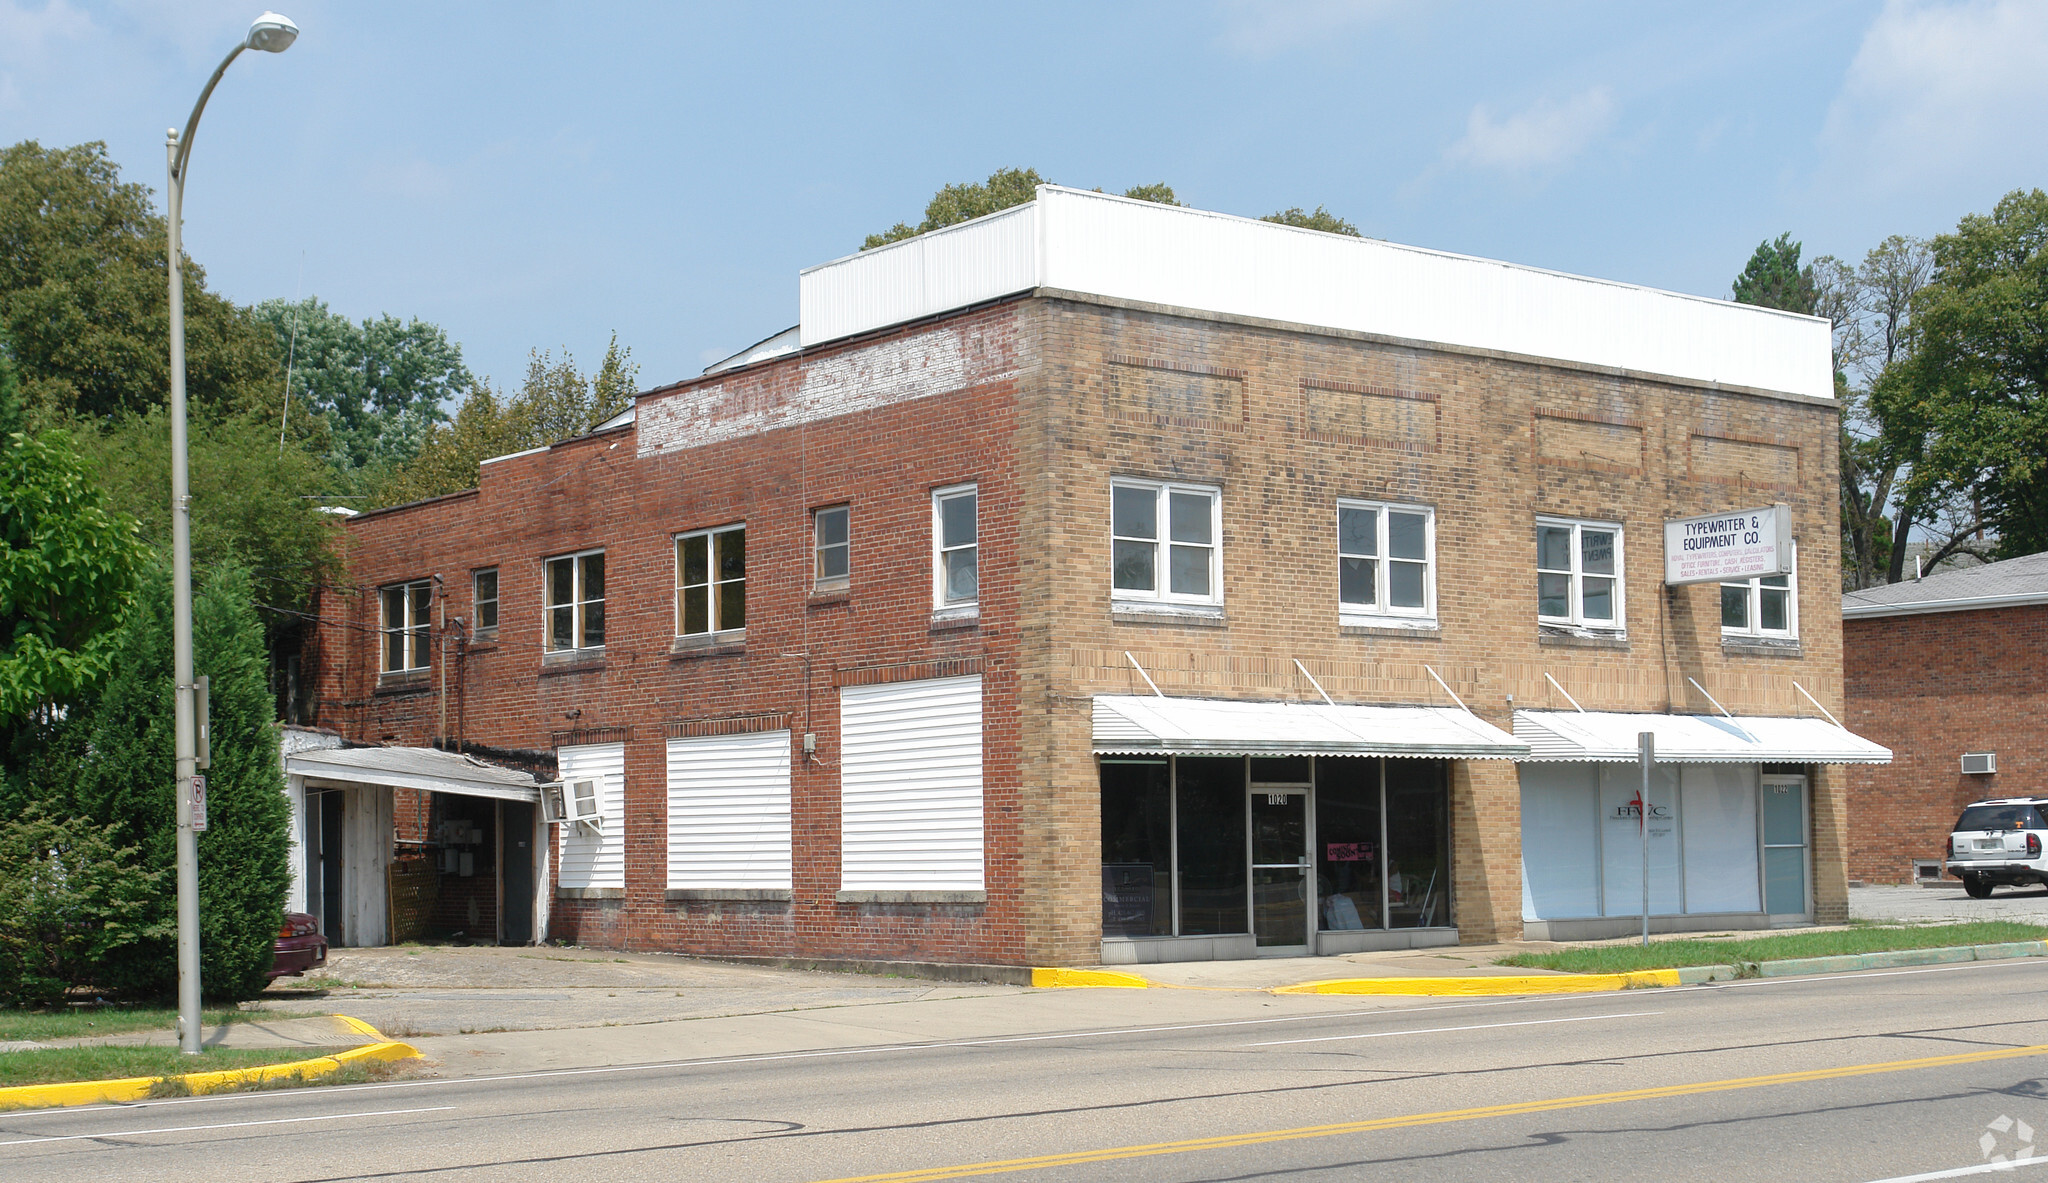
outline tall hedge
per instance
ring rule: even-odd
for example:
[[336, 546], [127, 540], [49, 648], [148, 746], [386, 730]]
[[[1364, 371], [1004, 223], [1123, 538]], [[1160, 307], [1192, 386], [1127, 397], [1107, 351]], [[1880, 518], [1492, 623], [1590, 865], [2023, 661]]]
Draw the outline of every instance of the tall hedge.
[[[209, 574], [194, 591], [195, 670], [211, 678], [212, 766], [207, 772], [210, 828], [198, 836], [201, 963], [206, 994], [225, 999], [247, 997], [263, 988], [289, 884], [289, 812], [266, 678], [262, 630], [254, 612], [248, 574], [226, 566]], [[88, 740], [69, 786], [52, 785], [43, 774], [45, 797], [65, 797], [69, 813], [111, 826], [113, 844], [139, 848], [145, 868], [164, 873], [147, 922], [175, 921], [175, 780], [172, 601], [168, 572], [156, 567], [145, 575], [141, 592], [126, 621], [113, 675], [82, 726]], [[144, 924], [165, 934], [110, 951], [91, 984], [132, 994], [160, 994], [175, 990], [177, 967], [171, 931]]]

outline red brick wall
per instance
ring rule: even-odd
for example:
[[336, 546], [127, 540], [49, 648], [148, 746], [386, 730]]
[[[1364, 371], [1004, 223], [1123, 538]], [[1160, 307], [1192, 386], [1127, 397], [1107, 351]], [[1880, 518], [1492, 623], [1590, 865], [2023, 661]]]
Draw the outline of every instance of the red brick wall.
[[[1988, 797], [2040, 793], [2048, 787], [2048, 605], [1847, 620], [1843, 625], [1847, 724], [1852, 731], [1894, 750], [1890, 766], [1858, 766], [1850, 769], [1850, 876], [1869, 882], [1906, 882], [1912, 858], [1940, 858], [1949, 829], [1966, 803]], [[1995, 751], [1999, 770], [1995, 775], [1963, 775], [1958, 761], [1964, 752]]]
[[[484, 466], [479, 491], [351, 520], [349, 574], [358, 594], [326, 597], [317, 664], [319, 719], [354, 742], [456, 742], [544, 755], [562, 743], [625, 742], [626, 898], [553, 900], [551, 935], [588, 943], [697, 952], [1024, 962], [1016, 853], [1018, 710], [1015, 681], [1018, 481], [1013, 444], [1019, 354], [1012, 304], [688, 386], [676, 394], [688, 431], [735, 437], [663, 453], [650, 441], [650, 395], [641, 399], [641, 423]], [[839, 904], [838, 685], [915, 673], [919, 662], [984, 676], [986, 904]], [[794, 902], [666, 901], [665, 748], [671, 728], [730, 716], [785, 714], [794, 738], [792, 785]], [[495, 640], [455, 647], [423, 677], [378, 688], [376, 586], [439, 575], [449, 617], [469, 615], [473, 568], [499, 568], [500, 622]], [[747, 528], [747, 622], [744, 646], [673, 652], [674, 533], [743, 521]], [[543, 664], [542, 564], [550, 556], [599, 547], [606, 551], [606, 647], [601, 661], [565, 666]], [[980, 620], [965, 627], [932, 624], [931, 489], [969, 481], [979, 484]], [[810, 509], [844, 503], [852, 505], [852, 585], [845, 593], [811, 594]], [[935, 349], [960, 359], [967, 387], [894, 402], [863, 396], [927, 380]], [[847, 398], [819, 405], [817, 391], [843, 379]], [[806, 730], [817, 735], [816, 759], [806, 760], [799, 745]]]

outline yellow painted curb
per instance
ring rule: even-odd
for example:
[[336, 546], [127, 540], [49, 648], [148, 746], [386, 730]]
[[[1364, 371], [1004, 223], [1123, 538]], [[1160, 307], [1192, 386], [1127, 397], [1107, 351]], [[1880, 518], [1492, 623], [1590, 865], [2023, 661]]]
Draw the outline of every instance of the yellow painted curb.
[[1152, 984], [1147, 979], [1134, 974], [1103, 970], [1034, 967], [1032, 971], [1032, 986], [1043, 988], [1149, 988]]
[[1344, 979], [1297, 984], [1273, 989], [1274, 994], [1384, 995], [1473, 996], [1577, 993], [1680, 985], [1679, 974], [1674, 970], [1654, 970], [1623, 973], [1528, 976]]
[[182, 1080], [194, 1095], [297, 1075], [310, 1079], [330, 1074], [351, 1063], [401, 1060], [420, 1056], [417, 1049], [405, 1043], [383, 1040], [380, 1032], [360, 1021], [336, 1015], [353, 1030], [380, 1040], [329, 1056], [252, 1068], [191, 1073], [180, 1076], [131, 1078], [0, 1088], [0, 1110], [133, 1102], [147, 1099], [152, 1086], [164, 1079]]

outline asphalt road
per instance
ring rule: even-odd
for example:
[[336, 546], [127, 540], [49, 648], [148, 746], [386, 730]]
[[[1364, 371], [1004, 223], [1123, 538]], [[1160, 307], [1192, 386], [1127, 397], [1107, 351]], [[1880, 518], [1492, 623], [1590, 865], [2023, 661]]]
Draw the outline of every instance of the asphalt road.
[[895, 1182], [999, 1177], [1034, 1180], [1566, 1180], [1668, 1178], [1843, 1180], [1969, 1177], [2031, 1150], [2037, 1130], [2048, 1163], [2048, 962], [2022, 961], [1543, 999], [1413, 1000], [1394, 1005], [1340, 999], [1168, 991], [1080, 992], [909, 1004], [1025, 1017], [1004, 1034], [808, 1048], [638, 1065], [432, 1080], [0, 1116], [0, 1177], [15, 1183], [45, 1180], [714, 1180], [817, 1181], [882, 1176]]

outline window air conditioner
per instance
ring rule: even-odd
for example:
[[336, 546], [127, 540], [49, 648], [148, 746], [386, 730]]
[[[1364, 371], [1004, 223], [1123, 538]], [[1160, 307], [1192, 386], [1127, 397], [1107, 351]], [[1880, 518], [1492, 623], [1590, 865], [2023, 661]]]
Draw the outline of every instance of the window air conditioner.
[[601, 827], [602, 819], [597, 778], [579, 778], [574, 780], [544, 784], [540, 788], [543, 822], [573, 824], [595, 830]]
[[1964, 753], [1961, 757], [1961, 770], [1963, 774], [1983, 775], [1996, 773], [1996, 760], [1994, 752], [1980, 752], [1978, 753]]

